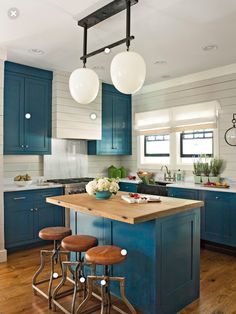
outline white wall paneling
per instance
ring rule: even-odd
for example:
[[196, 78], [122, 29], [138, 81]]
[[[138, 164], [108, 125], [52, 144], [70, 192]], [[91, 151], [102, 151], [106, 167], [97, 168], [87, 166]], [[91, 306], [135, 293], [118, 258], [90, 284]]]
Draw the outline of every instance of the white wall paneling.
[[[83, 105], [78, 103], [73, 100], [70, 94], [69, 87], [69, 80], [70, 72], [54, 71], [53, 84], [53, 138], [74, 139], [101, 139], [101, 87], [98, 94], [95, 100], [91, 103], [87, 105]], [[90, 115], [92, 113], [96, 113], [98, 119], [94, 120], [91, 120]]]
[[[236, 147], [231, 147], [224, 142], [224, 132], [231, 126], [232, 114], [236, 112], [236, 73], [231, 73], [231, 74], [210, 78], [200, 80], [188, 83], [181, 84], [181, 77], [178, 80], [179, 85], [169, 86], [166, 82], [165, 86], [161, 83], [150, 86], [144, 87], [137, 95], [133, 96], [133, 112], [140, 112], [166, 108], [175, 106], [179, 106], [197, 103], [206, 102], [217, 100], [221, 106], [221, 110], [219, 114], [219, 156], [226, 160], [227, 164], [223, 175], [236, 180], [236, 168], [235, 164], [236, 156]], [[130, 171], [135, 172], [137, 168], [137, 137], [134, 132], [133, 137], [133, 155], [121, 157], [121, 163], [130, 169]], [[152, 169], [157, 172], [158, 169]], [[164, 86], [167, 88], [162, 88]]]

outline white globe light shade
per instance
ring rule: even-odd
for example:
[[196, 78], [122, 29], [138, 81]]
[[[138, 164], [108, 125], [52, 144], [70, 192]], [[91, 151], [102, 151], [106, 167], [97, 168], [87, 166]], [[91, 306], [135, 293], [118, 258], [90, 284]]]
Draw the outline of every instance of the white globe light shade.
[[87, 104], [92, 102], [96, 97], [98, 93], [99, 89], [99, 79], [97, 75], [93, 70], [85, 68], [80, 68], [73, 71], [70, 76], [69, 83], [69, 87], [72, 98], [77, 102], [83, 104]]
[[111, 74], [111, 78], [114, 85], [119, 91], [125, 94], [133, 94], [139, 90], [143, 85], [145, 80], [146, 72], [146, 65], [144, 60], [142, 56], [135, 52], [128, 51], [122, 52], [118, 54], [114, 57], [112, 61], [110, 70]]

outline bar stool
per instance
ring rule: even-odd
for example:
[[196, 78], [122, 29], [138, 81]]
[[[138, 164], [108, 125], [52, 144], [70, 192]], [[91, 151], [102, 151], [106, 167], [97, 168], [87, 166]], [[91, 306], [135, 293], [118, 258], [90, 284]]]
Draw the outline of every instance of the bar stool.
[[[61, 276], [54, 272], [55, 266], [59, 260], [61, 271], [62, 268], [61, 254], [66, 254], [68, 260], [69, 258], [69, 252], [64, 252], [60, 250], [61, 244], [61, 240], [67, 236], [71, 235], [71, 229], [66, 227], [49, 227], [43, 229], [39, 231], [39, 238], [49, 241], [53, 241], [53, 250], [41, 250], [40, 255], [41, 259], [41, 263], [39, 268], [34, 275], [32, 281], [32, 287], [35, 295], [37, 292], [48, 300], [48, 305], [51, 309], [52, 287], [53, 280]], [[45, 266], [46, 262], [46, 256], [50, 256], [51, 263], [50, 276], [49, 278], [39, 281], [37, 280], [39, 275], [41, 274]], [[43, 283], [49, 281], [48, 288], [48, 293], [43, 292], [38, 286]]]
[[[83, 291], [83, 297], [85, 300], [86, 294], [86, 281], [84, 273], [84, 258], [82, 257], [82, 253], [98, 245], [98, 241], [96, 237], [91, 236], [87, 235], [73, 235], [66, 237], [62, 240], [61, 245], [66, 251], [71, 252], [76, 252], [76, 262], [70, 261], [66, 261], [62, 262], [62, 280], [55, 289], [52, 296], [52, 300], [53, 310], [55, 311], [57, 307], [65, 313], [69, 314], [70, 313], [74, 314], [75, 308], [76, 296], [79, 291]], [[71, 311], [68, 311], [56, 300], [60, 298], [58, 292], [64, 285], [67, 279], [72, 282], [74, 286], [73, 299], [72, 298]], [[73, 275], [73, 280], [67, 277], [67, 272], [68, 268]], [[74, 266], [74, 271], [72, 270]]]
[[100, 280], [101, 286], [101, 314], [106, 313], [110, 314], [112, 308], [122, 314], [127, 314], [117, 306], [111, 304], [111, 299], [109, 287], [111, 281], [119, 282], [120, 290], [121, 297], [124, 303], [132, 314], [136, 314], [136, 310], [134, 308], [128, 300], [125, 295], [125, 277], [110, 277], [109, 266], [123, 262], [126, 259], [127, 251], [120, 248], [116, 246], [98, 246], [87, 251], [85, 257], [86, 261], [92, 264], [97, 265], [104, 265], [104, 276], [87, 276], [87, 281], [88, 287], [87, 296], [83, 302], [78, 306], [76, 313], [82, 313], [82, 311], [94, 294], [93, 290], [94, 282]]

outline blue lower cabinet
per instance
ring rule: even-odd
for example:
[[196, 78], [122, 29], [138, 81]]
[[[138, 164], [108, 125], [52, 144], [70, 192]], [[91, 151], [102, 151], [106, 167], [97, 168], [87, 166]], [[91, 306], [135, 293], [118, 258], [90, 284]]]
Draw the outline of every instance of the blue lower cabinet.
[[204, 206], [201, 213], [201, 227], [202, 229], [201, 236], [203, 240], [211, 241], [217, 243], [233, 246], [236, 246], [235, 228], [236, 226], [235, 219], [236, 221], [236, 194], [231, 193], [200, 191], [199, 194], [199, 198], [204, 201]]
[[168, 190], [168, 195], [169, 197], [173, 197], [185, 199], [198, 200], [198, 191], [196, 190], [189, 189], [177, 188], [173, 188], [169, 187]]
[[201, 208], [201, 239], [203, 240], [225, 245], [236, 247], [236, 194], [234, 193], [213, 191], [199, 190], [195, 190], [180, 188], [171, 188], [171, 186], [168, 190], [168, 196], [173, 197], [187, 199], [193, 199], [200, 200], [204, 201], [204, 207]]
[[129, 183], [121, 182], [119, 183], [120, 189], [120, 191], [128, 192], [137, 193], [137, 184], [133, 183]]
[[64, 216], [64, 208], [45, 203], [45, 197], [54, 196], [63, 194], [63, 189], [61, 188], [25, 191], [17, 192], [4, 192], [4, 210], [5, 232], [5, 245], [7, 250], [14, 250], [39, 242], [38, 233], [40, 229], [51, 226], [63, 226], [65, 221]]

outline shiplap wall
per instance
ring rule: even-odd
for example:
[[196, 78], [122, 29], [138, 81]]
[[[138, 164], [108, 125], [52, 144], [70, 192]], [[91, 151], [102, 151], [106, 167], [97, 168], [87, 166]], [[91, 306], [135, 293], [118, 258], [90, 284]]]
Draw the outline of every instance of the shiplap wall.
[[[52, 118], [53, 136], [54, 138], [71, 139], [101, 139], [101, 87], [96, 98], [93, 102], [86, 105], [79, 104], [73, 100], [70, 94], [69, 87], [69, 82], [70, 72], [54, 71], [53, 76], [53, 93]], [[95, 113], [97, 116], [97, 120], [91, 120], [90, 115], [91, 113]]]
[[4, 248], [4, 216], [3, 197], [3, 91], [4, 83], [3, 85], [4, 65], [4, 61], [0, 59], [0, 262], [5, 261], [6, 259], [6, 252]]
[[[223, 175], [236, 180], [236, 147], [232, 147], [226, 144], [224, 140], [224, 134], [227, 129], [232, 126], [231, 122], [233, 113], [236, 113], [236, 73], [213, 78], [202, 80], [190, 83], [145, 93], [139, 94], [133, 97], [133, 113], [178, 106], [211, 101], [218, 100], [222, 108], [219, 115], [219, 149], [220, 157], [226, 160], [227, 164]], [[132, 171], [135, 172], [137, 168], [137, 136], [133, 134], [133, 156], [126, 156], [121, 158], [121, 162]], [[157, 168], [152, 170], [157, 171]]]
[[4, 159], [4, 178], [9, 178], [7, 179], [13, 178], [18, 175], [21, 174], [25, 174], [27, 173], [33, 177], [36, 177], [43, 176], [43, 158], [42, 156], [30, 155], [5, 155], [3, 159]]

